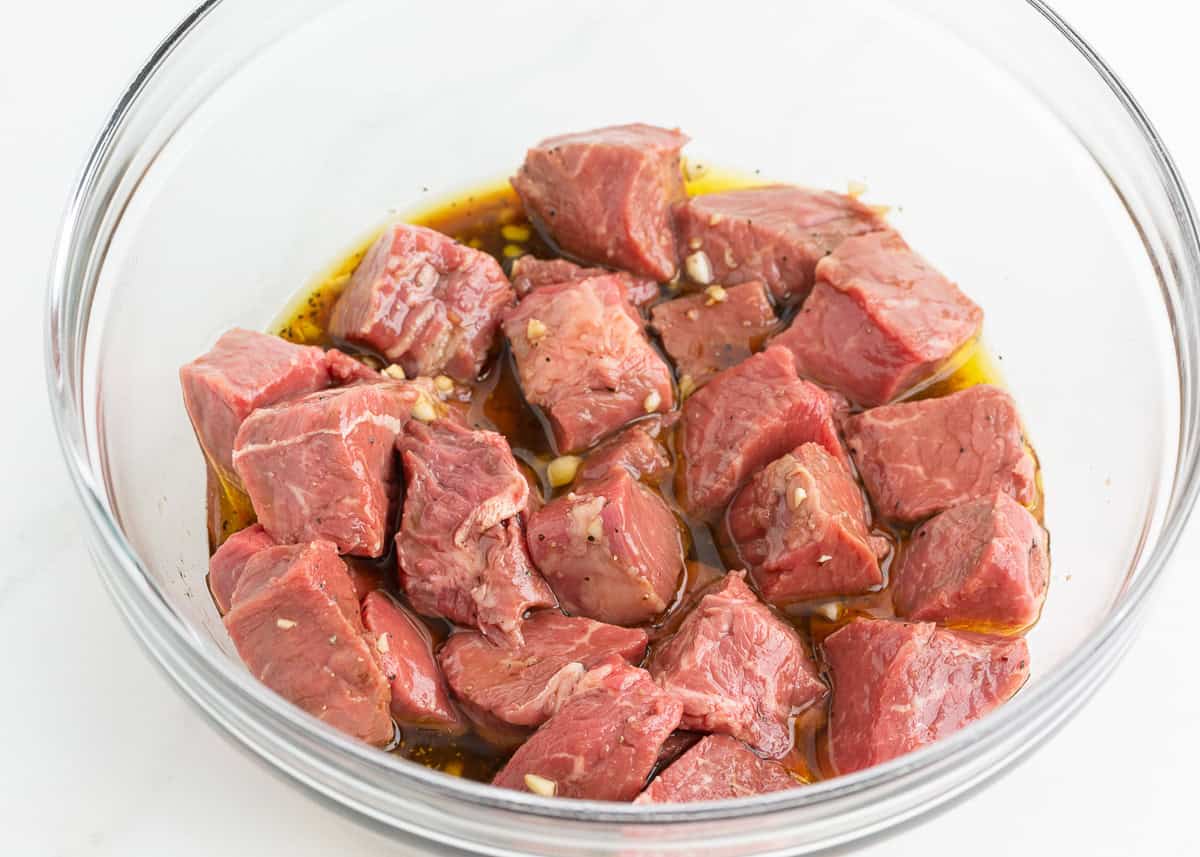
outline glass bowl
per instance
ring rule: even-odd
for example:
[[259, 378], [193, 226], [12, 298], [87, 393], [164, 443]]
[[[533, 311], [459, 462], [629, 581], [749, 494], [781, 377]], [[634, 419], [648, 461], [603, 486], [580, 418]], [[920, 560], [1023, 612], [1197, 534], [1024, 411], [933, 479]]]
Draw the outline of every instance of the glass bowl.
[[[65, 217], [50, 284], [47, 352], [49, 383], [63, 450], [89, 520], [92, 553], [119, 609], [150, 654], [215, 725], [296, 782], [403, 837], [483, 854], [684, 855], [702, 848], [709, 857], [807, 852], [873, 834], [945, 804], [1016, 763], [1083, 704], [1126, 649], [1185, 522], [1196, 493], [1198, 244], [1188, 197], [1160, 141], [1120, 83], [1076, 35], [1039, 2], [956, 4], [929, 0], [620, 4], [609, 2], [483, 4], [224, 0], [204, 4], [160, 46], [115, 107], [87, 162]], [[985, 335], [1021, 407], [1043, 464], [1055, 568], [1044, 617], [1030, 636], [1034, 676], [1009, 705], [946, 741], [858, 774], [753, 799], [663, 808], [545, 799], [452, 778], [350, 741], [264, 689], [239, 665], [207, 592], [203, 463], [181, 403], [176, 371], [231, 324], [264, 328], [300, 289], [386, 217], [508, 174], [531, 143], [548, 134], [628, 121], [680, 126], [691, 135], [690, 160], [816, 186], [868, 185], [868, 202], [893, 204], [892, 222], [986, 309]]]

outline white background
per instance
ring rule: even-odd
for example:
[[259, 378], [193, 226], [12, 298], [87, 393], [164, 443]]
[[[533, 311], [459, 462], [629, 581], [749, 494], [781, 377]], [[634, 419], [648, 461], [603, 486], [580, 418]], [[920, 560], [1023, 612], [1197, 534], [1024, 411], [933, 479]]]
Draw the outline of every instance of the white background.
[[[33, 3], [0, 0], [0, 305], [8, 373], [5, 415], [0, 422], [0, 631], [0, 855], [292, 855], [412, 855], [306, 798], [213, 732], [139, 651], [106, 596], [82, 545], [82, 523], [54, 442], [42, 380], [42, 311], [44, 282], [53, 236], [75, 172], [116, 96], [156, 43], [191, 7], [191, 0], [80, 0]], [[1017, 854], [1200, 855], [1200, 826], [1194, 817], [1200, 759], [1200, 669], [1193, 629], [1200, 609], [1200, 520], [1186, 536], [1142, 635], [1114, 676], [1074, 721], [1005, 779], [924, 824], [861, 850], [865, 855], [1013, 855]], [[1153, 120], [1196, 193], [1200, 193], [1200, 111], [1196, 107], [1200, 60], [1193, 44], [1200, 14], [1192, 4], [1162, 0], [1059, 0], [1055, 6], [1117, 71]]]

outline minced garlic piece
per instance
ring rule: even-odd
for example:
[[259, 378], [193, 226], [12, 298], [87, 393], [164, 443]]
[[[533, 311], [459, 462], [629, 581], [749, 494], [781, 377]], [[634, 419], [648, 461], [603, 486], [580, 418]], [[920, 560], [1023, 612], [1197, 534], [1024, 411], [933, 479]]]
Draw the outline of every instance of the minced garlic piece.
[[702, 247], [703, 243], [702, 239], [699, 237], [694, 237], [689, 240], [688, 245], [689, 249], [694, 251], [698, 250]]
[[735, 256], [734, 256], [731, 248], [727, 246], [724, 251], [724, 260], [727, 268], [734, 269], [738, 267], [738, 263]]
[[581, 461], [578, 456], [570, 455], [564, 455], [553, 459], [548, 466], [547, 473], [550, 484], [554, 487], [560, 487], [571, 483], [574, 479]]
[[436, 410], [432, 401], [426, 395], [421, 395], [413, 407], [412, 416], [423, 422], [431, 422], [437, 418]]
[[824, 554], [819, 556], [817, 560], [818, 564], [822, 565], [832, 560], [833, 559], [832, 555]]
[[526, 331], [527, 339], [531, 342], [538, 342], [548, 334], [548, 328], [543, 322], [536, 318], [532, 318], [528, 321]]
[[814, 612], [822, 616], [830, 621], [836, 621], [840, 615], [841, 609], [841, 605], [837, 602], [829, 602], [815, 608]]
[[385, 632], [376, 637], [376, 648], [379, 653], [386, 654], [390, 651], [389, 636], [387, 632]]
[[722, 303], [726, 301], [728, 297], [727, 291], [721, 285], [711, 285], [704, 291], [707, 296], [706, 305], [711, 306], [718, 303]]
[[699, 320], [700, 314], [698, 310], [694, 308], [687, 310], [685, 314], [688, 319], [692, 321], [696, 321]]
[[791, 491], [788, 498], [790, 508], [795, 509], [801, 505], [807, 497], [807, 491], [801, 486], [795, 486]]
[[720, 213], [713, 213], [710, 217], [708, 222], [710, 226], [715, 226], [719, 224], [723, 218]]
[[454, 382], [450, 377], [443, 375], [439, 375], [434, 378], [435, 387], [440, 393], [447, 394], [454, 390]]
[[603, 521], [598, 517], [592, 519], [587, 528], [586, 534], [590, 542], [599, 542], [603, 535]]
[[406, 380], [406, 373], [400, 365], [393, 363], [381, 370], [383, 374], [395, 380]]
[[850, 180], [848, 183], [848, 187], [847, 194], [854, 198], [860, 197], [866, 193], [868, 189], [866, 184], [856, 180]]
[[647, 413], [653, 413], [658, 410], [662, 402], [661, 394], [657, 391], [651, 391], [645, 398], [643, 403], [644, 409]]
[[276, 626], [281, 629], [285, 630], [289, 630], [297, 626], [298, 622], [285, 618], [278, 618], [276, 621]]
[[694, 281], [702, 285], [706, 285], [712, 282], [713, 276], [711, 263], [706, 253], [701, 249], [687, 256], [685, 260], [685, 266], [688, 276]]
[[540, 776], [535, 774], [526, 774], [524, 777], [524, 782], [527, 789], [533, 793], [543, 797], [552, 797], [556, 795], [557, 789], [557, 785], [555, 781]]
[[526, 226], [518, 224], [509, 224], [502, 227], [501, 232], [502, 236], [508, 241], [518, 243], [522, 243], [528, 241], [531, 237], [531, 230]]

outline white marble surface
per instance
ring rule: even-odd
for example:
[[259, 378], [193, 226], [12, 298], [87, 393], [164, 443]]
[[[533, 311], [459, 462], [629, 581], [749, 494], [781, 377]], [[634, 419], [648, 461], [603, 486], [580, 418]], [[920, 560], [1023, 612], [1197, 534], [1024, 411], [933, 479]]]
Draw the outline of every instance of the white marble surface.
[[[410, 854], [303, 796], [211, 731], [140, 652], [109, 602], [82, 546], [81, 521], [54, 443], [43, 386], [41, 321], [44, 277], [54, 229], [79, 161], [120, 88], [163, 34], [190, 7], [188, 0], [123, 0], [22, 3], [6, 0], [0, 31], [0, 242], [9, 373], [7, 417], [0, 423], [0, 522], [0, 656], [6, 681], [0, 715], [0, 855], [247, 855]], [[1000, 855], [1045, 853], [1189, 855], [1200, 854], [1200, 832], [1191, 815], [1200, 760], [1200, 696], [1193, 630], [1200, 598], [1200, 523], [1187, 535], [1142, 636], [1116, 674], [1080, 716], [1008, 777], [928, 823], [861, 850], [864, 855]], [[1194, 182], [1200, 182], [1200, 123], [1193, 90], [1200, 67], [1192, 39], [1200, 14], [1171, 0], [1145, 0], [1141, 3], [1063, 0], [1055, 4], [1123, 75]]]

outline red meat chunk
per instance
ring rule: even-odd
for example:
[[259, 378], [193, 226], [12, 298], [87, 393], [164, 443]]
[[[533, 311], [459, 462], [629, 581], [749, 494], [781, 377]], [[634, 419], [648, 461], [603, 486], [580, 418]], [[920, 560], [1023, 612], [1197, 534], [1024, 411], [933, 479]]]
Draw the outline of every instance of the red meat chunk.
[[581, 679], [573, 696], [518, 749], [492, 782], [495, 786], [532, 792], [531, 784], [552, 787], [556, 796], [597, 800], [630, 801], [639, 794], [657, 759], [663, 744], [680, 721], [681, 703], [658, 688], [649, 675], [614, 655], [602, 661]]
[[636, 306], [642, 306], [658, 297], [661, 291], [656, 280], [631, 275], [625, 272], [613, 271], [601, 268], [586, 268], [564, 259], [541, 260], [527, 254], [513, 261], [510, 276], [518, 297], [523, 298], [535, 289], [545, 286], [579, 281], [598, 276], [614, 276], [618, 279], [629, 302]]
[[1015, 403], [1006, 392], [988, 385], [979, 385], [944, 397], [875, 408], [845, 420], [844, 427], [847, 446], [879, 515], [898, 522], [913, 523], [952, 507], [1002, 490], [1025, 506], [1036, 501], [1035, 462], [1024, 441], [1020, 419]]
[[784, 790], [801, 785], [779, 762], [762, 759], [740, 741], [723, 735], [711, 735], [704, 738], [656, 777], [634, 802], [640, 804], [694, 802], [738, 798]]
[[793, 186], [778, 185], [698, 195], [678, 207], [676, 217], [681, 257], [703, 253], [714, 281], [727, 285], [759, 280], [765, 283], [779, 303], [801, 301], [812, 287], [816, 265], [848, 237], [886, 229], [886, 224], [876, 212], [849, 196]]
[[530, 517], [529, 544], [535, 565], [542, 571], [567, 612], [621, 625], [643, 624], [664, 611], [674, 598], [683, 564], [683, 545], [677, 521], [663, 500], [624, 469], [617, 469], [600, 481], [587, 483], [555, 499]]
[[651, 324], [661, 337], [666, 351], [674, 362], [681, 379], [689, 377], [696, 384], [703, 383], [712, 375], [739, 363], [751, 355], [773, 329], [777, 320], [763, 284], [757, 280], [728, 288], [686, 296], [658, 304], [651, 310]]
[[421, 621], [383, 592], [378, 590], [368, 594], [362, 601], [362, 619], [377, 660], [391, 687], [391, 715], [397, 722], [456, 734], [465, 731], [466, 724], [451, 702], [446, 682], [434, 657], [431, 634]]
[[827, 694], [813, 662], [796, 631], [760, 602], [744, 581], [744, 572], [730, 572], [701, 598], [672, 637], [653, 651], [648, 668], [664, 691], [683, 702], [682, 728], [726, 734], [746, 742], [765, 756], [778, 759], [792, 748], [791, 716]]
[[210, 558], [208, 584], [215, 604], [223, 616], [230, 608], [234, 590], [249, 560], [261, 551], [276, 545], [276, 541], [269, 535], [261, 525], [257, 523], [230, 536]]
[[513, 301], [514, 293], [500, 266], [489, 254], [467, 247], [434, 230], [407, 224], [397, 224], [387, 229], [373, 244], [349, 280], [330, 317], [329, 331], [332, 335], [376, 350], [403, 367], [408, 376], [429, 375], [441, 372], [463, 381], [474, 380], [481, 370], [495, 338], [503, 310]]
[[830, 726], [831, 759], [838, 772], [846, 774], [884, 762], [945, 737], [990, 712], [1015, 694], [1029, 676], [1029, 655], [1023, 638], [991, 638], [938, 629], [931, 623], [907, 623], [858, 618], [826, 638], [823, 648], [832, 673], [834, 689]]
[[180, 369], [180, 379], [186, 408], [201, 446], [211, 464], [226, 481], [240, 486], [232, 461], [235, 437], [243, 421], [256, 409], [328, 387], [330, 380], [325, 354], [319, 348], [292, 344], [278, 337], [234, 327], [221, 337], [210, 351]]
[[534, 613], [522, 626], [524, 641], [520, 645], [494, 644], [475, 631], [453, 633], [439, 652], [439, 659], [448, 681], [456, 696], [465, 703], [469, 711], [482, 712], [500, 722], [517, 727], [536, 727], [552, 716], [573, 692], [586, 672], [608, 656], [615, 654], [631, 663], [641, 662], [649, 640], [643, 630], [617, 627], [580, 617], [567, 617], [554, 609]]
[[729, 531], [765, 599], [780, 604], [833, 595], [857, 595], [876, 589], [884, 582], [878, 559], [887, 553], [887, 541], [870, 536], [867, 526], [868, 515], [861, 491], [845, 468], [820, 445], [808, 442], [759, 471], [735, 499], [728, 513]]
[[1049, 560], [1046, 533], [1029, 511], [1003, 492], [999, 492], [949, 509], [922, 525], [915, 533], [896, 570], [893, 595], [898, 614], [914, 620], [981, 628], [1011, 629], [1031, 625], [1038, 617], [1049, 580]]
[[393, 442], [419, 401], [432, 406], [431, 387], [425, 381], [364, 384], [314, 393], [297, 400], [257, 410], [246, 419], [236, 437], [233, 462], [262, 526], [280, 543], [294, 543], [324, 538], [334, 542], [342, 553], [376, 557], [384, 552], [397, 489]]
[[581, 451], [630, 421], [650, 413], [671, 411], [674, 403], [670, 369], [648, 341], [638, 314], [625, 299], [617, 277], [607, 276], [537, 289], [508, 314], [503, 326], [510, 341], [525, 399], [545, 412], [552, 425], [556, 447], [561, 452]]
[[793, 351], [800, 374], [840, 391], [866, 408], [888, 402], [935, 374], [947, 359], [978, 334], [984, 313], [952, 283], [913, 251], [895, 232], [879, 232], [848, 239], [817, 265], [815, 288], [788, 330], [773, 341]]
[[721, 373], [685, 401], [682, 412], [680, 446], [684, 460], [681, 496], [690, 512], [698, 517], [711, 518], [720, 513], [745, 481], [757, 470], [805, 442], [818, 442], [839, 460], [844, 458], [834, 418], [840, 404], [824, 390], [798, 377], [791, 356], [786, 350], [772, 347]]
[[400, 530], [396, 538], [400, 580], [406, 594], [418, 613], [444, 617], [463, 626], [476, 627], [491, 639], [521, 642], [521, 621], [527, 610], [556, 604], [552, 591], [529, 562], [520, 515], [528, 504], [529, 484], [518, 468], [505, 437], [493, 432], [469, 430], [444, 419], [428, 423], [410, 421], [398, 443], [407, 484]]
[[531, 148], [512, 182], [530, 219], [568, 254], [660, 281], [672, 280], [677, 264], [671, 208], [686, 196], [679, 153], [688, 138], [680, 132], [639, 124], [630, 124], [547, 138]]
[[586, 456], [579, 469], [576, 480], [580, 483], [602, 479], [618, 468], [624, 468], [635, 477], [657, 481], [670, 470], [671, 459], [659, 438], [664, 428], [664, 420], [654, 419], [636, 423], [596, 448]]
[[389, 744], [393, 736], [389, 685], [365, 636], [351, 580], [334, 544], [324, 540], [304, 544], [282, 545], [261, 550], [247, 562], [232, 595], [232, 607], [223, 619], [239, 654], [253, 675], [275, 692], [334, 727], [379, 747]]

